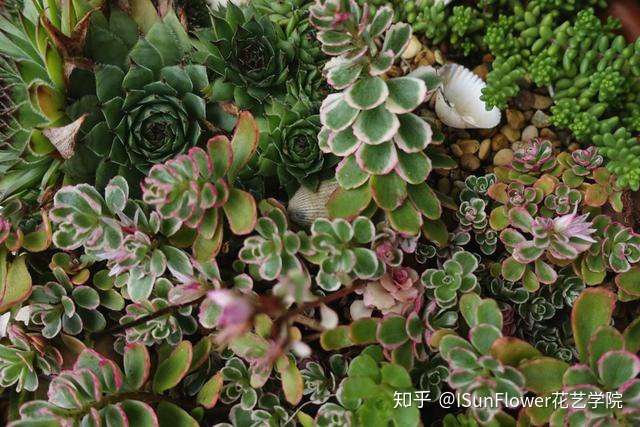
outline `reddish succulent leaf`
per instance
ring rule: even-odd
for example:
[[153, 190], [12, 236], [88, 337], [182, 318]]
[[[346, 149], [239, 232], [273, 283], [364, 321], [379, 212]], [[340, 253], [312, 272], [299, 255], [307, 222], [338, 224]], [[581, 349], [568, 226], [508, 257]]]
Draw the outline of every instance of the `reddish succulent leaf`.
[[218, 400], [223, 384], [223, 380], [221, 372], [218, 372], [203, 385], [197, 396], [197, 402], [201, 405], [208, 409], [213, 408], [216, 404]]
[[149, 377], [151, 363], [148, 351], [145, 345], [141, 343], [133, 343], [126, 346], [124, 354], [124, 370], [127, 381], [134, 389], [140, 389], [147, 381]]

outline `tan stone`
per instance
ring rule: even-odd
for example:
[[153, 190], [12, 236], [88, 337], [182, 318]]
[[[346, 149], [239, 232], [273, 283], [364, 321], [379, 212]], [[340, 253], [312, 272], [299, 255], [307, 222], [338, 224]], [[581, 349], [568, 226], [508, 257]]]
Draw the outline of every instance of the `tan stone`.
[[534, 94], [533, 108], [540, 110], [545, 110], [549, 108], [553, 103], [553, 100], [549, 97], [537, 94]]
[[473, 171], [477, 170], [480, 166], [480, 161], [475, 155], [471, 154], [465, 154], [461, 157], [460, 162], [460, 164], [462, 168], [468, 171]]
[[457, 143], [455, 143], [450, 146], [451, 151], [456, 157], [460, 157], [464, 154], [461, 148], [460, 147]]
[[435, 62], [435, 54], [430, 49], [426, 48], [425, 48], [417, 54], [414, 60], [418, 65], [423, 66], [433, 65]]
[[421, 51], [422, 47], [422, 45], [416, 36], [412, 36], [407, 47], [404, 51], [401, 56], [404, 59], [410, 59], [414, 57]]
[[488, 74], [488, 68], [486, 64], [481, 64], [476, 67], [472, 70], [474, 74], [475, 74], [483, 80], [486, 80], [486, 78]]
[[531, 119], [531, 123], [538, 128], [541, 128], [548, 127], [550, 123], [550, 119], [549, 116], [540, 110], [536, 110]]
[[479, 147], [478, 155], [481, 160], [485, 160], [487, 159], [491, 149], [491, 139], [484, 139], [481, 143]]
[[522, 130], [521, 140], [524, 141], [528, 141], [539, 136], [539, 134], [538, 129], [534, 126], [532, 125], [528, 125], [530, 126], [525, 127], [523, 131]]
[[498, 151], [504, 148], [510, 147], [509, 146], [509, 142], [506, 136], [501, 133], [498, 133], [492, 138], [491, 143], [491, 147], [493, 151]]
[[509, 148], [504, 148], [496, 153], [493, 159], [493, 164], [496, 166], [505, 166], [510, 164], [513, 158], [513, 152], [514, 151]]
[[512, 143], [520, 139], [520, 131], [517, 129], [515, 129], [508, 125], [506, 125], [501, 128], [500, 132], [508, 139], [508, 141]]
[[473, 154], [477, 152], [479, 148], [479, 144], [477, 140], [471, 139], [465, 139], [457, 142], [457, 144], [461, 149], [463, 153], [468, 154]]
[[571, 143], [568, 147], [568, 150], [569, 152], [573, 152], [581, 148], [579, 144], [574, 142], [575, 143]]
[[540, 137], [546, 139], [551, 140], [553, 141], [558, 139], [558, 138], [555, 132], [548, 128], [544, 128], [540, 130]]
[[525, 119], [524, 115], [521, 111], [513, 109], [507, 109], [506, 114], [507, 121], [510, 127], [517, 130], [522, 129], [525, 125]]

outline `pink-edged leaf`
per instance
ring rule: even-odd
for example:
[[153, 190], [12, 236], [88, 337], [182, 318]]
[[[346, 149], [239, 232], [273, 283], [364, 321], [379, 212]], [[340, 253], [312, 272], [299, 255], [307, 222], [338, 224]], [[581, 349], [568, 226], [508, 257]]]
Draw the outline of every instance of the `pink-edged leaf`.
[[356, 160], [359, 167], [363, 170], [371, 174], [380, 175], [384, 175], [390, 173], [396, 166], [398, 162], [398, 158], [396, 149], [392, 142], [387, 141], [379, 145], [362, 144], [356, 152]]
[[160, 427], [199, 427], [199, 423], [185, 411], [179, 407], [171, 403], [164, 401], [162, 401], [158, 406], [157, 410]]
[[232, 165], [233, 155], [231, 144], [225, 135], [217, 135], [207, 141], [207, 151], [211, 161], [213, 177], [216, 179], [223, 177]]
[[615, 304], [616, 298], [615, 294], [603, 288], [588, 288], [580, 294], [574, 303], [571, 319], [573, 335], [581, 363], [588, 363], [588, 346], [589, 340], [595, 331], [601, 326], [609, 325]]
[[126, 345], [124, 353], [124, 370], [127, 383], [136, 390], [140, 389], [147, 381], [149, 377], [151, 364], [149, 353], [146, 346], [141, 343], [132, 343]]
[[146, 403], [135, 400], [126, 400], [120, 403], [120, 406], [124, 411], [131, 427], [158, 427], [159, 425], [158, 417], [152, 407]]
[[193, 354], [192, 344], [188, 341], [181, 341], [174, 349], [167, 359], [160, 362], [153, 378], [153, 389], [155, 393], [161, 393], [176, 386], [180, 383], [189, 370]]
[[233, 157], [232, 163], [227, 173], [230, 184], [234, 182], [237, 176], [250, 160], [254, 154], [258, 146], [259, 134], [258, 126], [253, 116], [248, 111], [242, 111], [239, 116], [231, 142]]
[[218, 400], [221, 390], [222, 390], [223, 380], [221, 372], [218, 372], [204, 384], [198, 394], [196, 399], [199, 404], [208, 409], [213, 408], [216, 404]]
[[229, 191], [229, 197], [223, 208], [226, 217], [232, 232], [237, 235], [243, 235], [248, 234], [254, 229], [257, 219], [257, 208], [255, 200], [252, 195], [245, 191], [234, 188]]

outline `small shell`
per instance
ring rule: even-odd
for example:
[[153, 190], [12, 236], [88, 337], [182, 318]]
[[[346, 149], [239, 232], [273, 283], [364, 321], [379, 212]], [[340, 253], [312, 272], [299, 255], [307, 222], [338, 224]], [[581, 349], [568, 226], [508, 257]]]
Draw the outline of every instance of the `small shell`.
[[287, 210], [291, 220], [298, 224], [306, 227], [311, 225], [315, 219], [329, 216], [326, 206], [329, 199], [333, 192], [339, 187], [335, 180], [326, 180], [321, 182], [316, 192], [314, 192], [304, 187], [300, 187], [289, 201]]
[[438, 116], [443, 123], [448, 126], [461, 129], [470, 128], [486, 129], [495, 127], [500, 123], [501, 115], [500, 111], [497, 107], [487, 111], [484, 102], [480, 99], [481, 91], [486, 85], [478, 76], [468, 69], [458, 64], [447, 64], [439, 69], [438, 73], [443, 80], [441, 89], [437, 92], [435, 109]]

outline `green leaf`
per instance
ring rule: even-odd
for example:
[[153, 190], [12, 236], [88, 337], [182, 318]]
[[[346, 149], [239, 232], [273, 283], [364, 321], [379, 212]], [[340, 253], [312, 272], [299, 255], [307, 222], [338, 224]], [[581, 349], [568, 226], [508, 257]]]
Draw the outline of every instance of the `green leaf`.
[[569, 366], [566, 362], [549, 357], [541, 357], [533, 359], [526, 360], [520, 364], [518, 368], [525, 378], [525, 386], [528, 390], [540, 395], [546, 395], [557, 391], [561, 389], [563, 385], [563, 376]]
[[405, 326], [406, 322], [406, 318], [399, 316], [393, 316], [382, 320], [379, 324], [377, 333], [378, 341], [385, 347], [390, 348], [394, 348], [402, 344], [407, 341], [408, 337]]
[[328, 136], [328, 142], [331, 152], [338, 156], [345, 157], [355, 152], [359, 146], [360, 142], [353, 133], [352, 127], [346, 129]]
[[432, 170], [431, 161], [423, 152], [413, 153], [406, 153], [401, 150], [397, 151], [398, 159], [398, 163], [396, 167], [396, 173], [402, 177], [407, 183], [414, 184], [421, 184], [426, 180]]
[[377, 204], [382, 208], [388, 210], [393, 210], [400, 206], [407, 197], [406, 183], [395, 173], [390, 173], [386, 175], [375, 175], [371, 177], [370, 182], [372, 195]]
[[469, 333], [470, 341], [473, 345], [481, 354], [485, 355], [489, 353], [494, 342], [502, 336], [500, 329], [499, 329], [493, 325], [487, 324], [479, 324], [472, 328]]
[[31, 293], [32, 287], [32, 280], [26, 265], [26, 254], [20, 255], [11, 262], [7, 261], [7, 249], [0, 246], [0, 313], [4, 313], [14, 306], [27, 299]]
[[640, 267], [632, 267], [629, 271], [619, 274], [615, 278], [615, 282], [618, 287], [628, 294], [636, 297], [640, 297]]
[[198, 393], [196, 399], [197, 403], [208, 409], [212, 408], [216, 405], [219, 396], [222, 389], [223, 384], [223, 380], [221, 372], [218, 372], [204, 384]]
[[105, 189], [105, 199], [107, 206], [111, 212], [116, 213], [123, 211], [129, 196], [129, 188], [126, 179], [121, 176], [116, 176], [110, 180]]
[[139, 390], [147, 381], [149, 377], [151, 364], [150, 357], [146, 346], [141, 343], [134, 343], [126, 345], [124, 353], [124, 372], [128, 384], [136, 390]]
[[388, 141], [378, 145], [362, 144], [356, 153], [356, 160], [359, 167], [364, 171], [370, 174], [381, 175], [389, 174], [396, 166], [398, 162], [397, 152], [392, 142]]
[[235, 182], [236, 177], [251, 159], [256, 151], [259, 139], [259, 132], [257, 124], [250, 112], [242, 111], [239, 116], [231, 142], [233, 154], [232, 164], [227, 173], [230, 183]]
[[582, 292], [575, 302], [572, 310], [571, 319], [574, 340], [579, 356], [580, 363], [588, 363], [588, 346], [589, 340], [595, 331], [601, 326], [609, 325], [615, 304], [616, 298], [614, 293], [602, 288], [589, 288]]
[[243, 235], [248, 234], [254, 229], [257, 219], [257, 210], [256, 203], [252, 195], [242, 190], [231, 188], [227, 202], [223, 205], [223, 209], [231, 230], [235, 235]]
[[160, 427], [199, 427], [199, 423], [185, 411], [179, 407], [171, 403], [162, 400], [158, 406], [157, 410], [159, 423]]
[[356, 262], [353, 270], [359, 278], [364, 279], [369, 278], [374, 276], [378, 269], [378, 260], [375, 253], [371, 250], [364, 248], [354, 248], [353, 252], [356, 258]]
[[597, 363], [602, 355], [609, 351], [616, 350], [622, 350], [624, 346], [624, 340], [622, 335], [613, 326], [603, 326], [598, 328], [590, 339], [588, 344], [589, 364], [594, 371], [597, 370]]
[[442, 208], [439, 200], [435, 193], [426, 183], [415, 185], [408, 185], [407, 188], [409, 197], [418, 210], [427, 218], [433, 220], [439, 219], [442, 213]]
[[626, 382], [636, 377], [640, 371], [640, 359], [635, 355], [626, 351], [617, 350], [605, 353], [598, 362], [598, 374], [604, 386], [608, 389], [616, 389]]
[[154, 427], [158, 426], [158, 421], [156, 413], [151, 406], [143, 402], [135, 400], [126, 400], [120, 403], [121, 409], [125, 412], [128, 423], [128, 426], [145, 427]]
[[364, 66], [361, 62], [353, 61], [349, 61], [347, 62], [343, 62], [331, 67], [327, 73], [327, 83], [337, 90], [343, 89], [351, 85], [360, 75]]
[[386, 104], [387, 109], [394, 113], [398, 114], [409, 113], [418, 107], [425, 99], [427, 92], [425, 81], [412, 77], [400, 77], [388, 80], [387, 84], [389, 91], [389, 95]]
[[387, 5], [380, 7], [378, 7], [369, 27], [369, 35], [372, 39], [381, 36], [387, 29], [391, 24], [393, 20], [393, 11], [391, 7]]
[[336, 132], [344, 130], [352, 124], [358, 115], [359, 110], [352, 107], [344, 100], [342, 94], [332, 94], [326, 97], [320, 108], [320, 118], [323, 125]]
[[390, 93], [384, 80], [378, 77], [366, 77], [360, 79], [346, 90], [344, 99], [351, 107], [363, 110], [370, 110], [382, 104], [387, 98]]
[[402, 53], [409, 43], [412, 32], [411, 26], [405, 23], [397, 23], [392, 25], [386, 33], [382, 48], [382, 51], [392, 50], [396, 57]]
[[623, 333], [625, 345], [625, 349], [635, 354], [640, 350], [640, 317], [637, 317], [627, 326]]
[[361, 111], [358, 115], [353, 126], [353, 131], [357, 138], [367, 144], [372, 145], [382, 144], [383, 142], [391, 140], [398, 130], [400, 126], [400, 122], [397, 116], [386, 109], [385, 105], [380, 105], [372, 109]]
[[341, 161], [336, 168], [335, 176], [337, 181], [342, 188], [349, 190], [362, 186], [368, 179], [370, 175], [361, 169], [357, 163], [355, 155], [350, 155]]
[[102, 104], [114, 98], [122, 96], [122, 87], [124, 76], [123, 71], [118, 67], [111, 65], [103, 65], [98, 68], [95, 75], [96, 79], [96, 94], [98, 99]]
[[459, 303], [459, 309], [468, 326], [472, 327], [478, 324], [477, 315], [477, 309], [482, 301], [480, 297], [475, 293], [468, 293], [461, 296]]
[[302, 376], [295, 363], [288, 359], [285, 367], [278, 367], [278, 371], [280, 375], [282, 384], [282, 388], [287, 402], [294, 406], [299, 403], [303, 396], [304, 385]]
[[396, 389], [408, 388], [412, 388], [412, 382], [407, 370], [402, 367], [398, 365], [390, 364], [386, 364], [382, 366], [381, 371], [382, 382], [387, 384]]
[[[422, 226], [422, 230], [424, 235], [426, 239], [434, 243], [439, 247], [443, 247], [447, 246], [448, 241], [449, 237], [448, 231], [443, 221], [439, 219], [435, 220], [431, 219], [428, 215]], [[418, 206], [421, 210], [426, 207], [420, 207]]]
[[509, 225], [509, 220], [507, 212], [506, 206], [502, 205], [492, 210], [490, 214], [489, 223], [492, 229], [497, 230], [501, 230], [505, 228]]
[[153, 378], [153, 389], [155, 393], [161, 393], [174, 387], [179, 384], [187, 373], [191, 363], [193, 353], [192, 344], [188, 341], [181, 341], [174, 349], [168, 358], [160, 362]]
[[351, 341], [349, 334], [349, 326], [339, 326], [333, 329], [322, 332], [320, 339], [320, 343], [322, 348], [327, 351], [337, 350], [351, 346], [355, 344]]
[[505, 280], [513, 282], [517, 281], [524, 275], [526, 265], [518, 263], [513, 257], [509, 257], [502, 262], [502, 275]]
[[376, 342], [376, 333], [378, 325], [378, 320], [371, 318], [364, 318], [354, 321], [350, 326], [350, 337], [353, 342], [358, 345], [367, 344]]
[[131, 0], [129, 4], [131, 9], [131, 16], [145, 34], [148, 33], [151, 28], [155, 23], [160, 22], [160, 18], [155, 7], [150, 0]]
[[516, 367], [522, 362], [526, 360], [536, 358], [542, 355], [541, 352], [530, 344], [517, 338], [509, 337], [501, 337], [494, 342], [491, 348], [491, 355], [497, 359], [503, 364]]
[[399, 126], [396, 134], [394, 140], [400, 149], [407, 153], [415, 153], [423, 150], [432, 142], [432, 131], [430, 125], [420, 117], [414, 114], [409, 113], [407, 114], [402, 114], [397, 116], [399, 122]]
[[414, 207], [412, 203], [406, 201], [398, 208], [390, 211], [386, 211], [390, 222], [393, 228], [398, 231], [404, 233], [414, 236], [420, 234], [420, 228], [422, 225], [422, 217], [419, 211]]
[[370, 187], [367, 185], [363, 185], [357, 188], [348, 190], [339, 188], [332, 194], [327, 203], [327, 209], [331, 218], [353, 218], [360, 214], [369, 204], [372, 198]]

